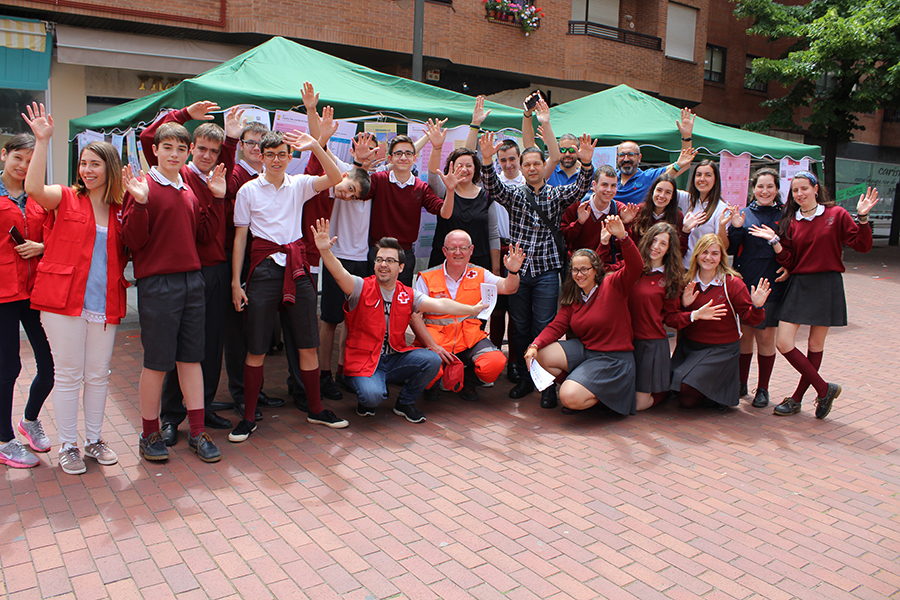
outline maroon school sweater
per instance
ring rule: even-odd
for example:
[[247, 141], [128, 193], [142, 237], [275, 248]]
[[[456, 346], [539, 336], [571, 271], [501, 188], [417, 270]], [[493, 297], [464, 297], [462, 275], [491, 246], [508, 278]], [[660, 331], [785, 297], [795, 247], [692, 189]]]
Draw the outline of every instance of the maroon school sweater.
[[846, 245], [859, 252], [867, 252], [871, 250], [873, 243], [871, 226], [867, 224], [860, 226], [844, 208], [837, 206], [825, 207], [825, 212], [811, 221], [802, 220], [798, 222], [792, 214], [788, 234], [781, 240], [782, 252], [776, 255], [776, 260], [792, 274], [808, 274], [834, 271], [843, 273], [845, 269], [842, 259], [842, 245]]
[[421, 218], [421, 209], [425, 208], [430, 214], [439, 215], [443, 202], [426, 183], [416, 177], [413, 184], [401, 188], [390, 182], [389, 172], [383, 171], [370, 174], [371, 188], [368, 198], [373, 200], [371, 215], [369, 238], [370, 245], [374, 244], [383, 237], [395, 237], [404, 249], [409, 249], [418, 237]]
[[612, 352], [633, 350], [633, 338], [632, 325], [627, 299], [633, 286], [642, 273], [643, 261], [633, 241], [627, 237], [620, 242], [624, 256], [624, 268], [605, 276], [598, 288], [586, 303], [577, 302], [566, 306], [561, 306], [556, 317], [541, 333], [534, 342], [539, 349], [551, 344], [570, 331], [577, 337], [588, 350]]
[[132, 251], [135, 277], [139, 279], [154, 275], [195, 271], [200, 269], [201, 263], [197, 249], [199, 244], [208, 244], [220, 228], [224, 215], [224, 202], [220, 200], [213, 203], [209, 210], [203, 209], [190, 189], [179, 189], [158, 183], [148, 175], [147, 179], [149, 187], [148, 203], [143, 204], [137, 203], [130, 194], [126, 193], [124, 199], [122, 236], [126, 246]]
[[649, 274], [642, 275], [631, 290], [628, 300], [632, 320], [633, 338], [639, 340], [648, 340], [663, 339], [667, 337], [664, 325], [674, 328], [680, 329], [690, 324], [690, 312], [682, 310], [680, 295], [670, 299], [665, 298], [665, 280], [662, 271]]
[[[726, 299], [725, 286], [710, 285], [705, 292], [701, 290], [696, 299], [690, 306], [686, 307], [689, 312], [700, 308], [711, 300], [714, 306], [721, 304], [727, 309], [727, 314], [718, 321], [700, 320], [685, 326], [683, 330], [688, 339], [700, 343], [714, 345], [731, 343], [740, 340], [740, 333], [735, 318], [735, 311], [743, 324], [754, 326], [760, 324], [765, 318], [765, 309], [754, 307], [748, 289], [741, 278], [730, 275], [726, 275], [726, 283], [729, 303]], [[700, 289], [699, 283], [696, 289]]]
[[[595, 218], [592, 210], [585, 223], [580, 223], [578, 219], [578, 208], [583, 203], [575, 202], [568, 206], [561, 217], [560, 231], [565, 239], [569, 252], [569, 257], [576, 250], [581, 248], [596, 249], [600, 248], [600, 238], [602, 230], [602, 225], [608, 215], [602, 215], [600, 219]], [[617, 214], [621, 214], [626, 205], [613, 199], [616, 205]], [[601, 255], [604, 264], [608, 264], [609, 247], [605, 246], [605, 257]]]
[[[141, 143], [145, 158], [150, 166], [158, 166], [158, 161], [152, 150], [152, 146], [156, 130], [164, 123], [173, 122], [184, 124], [191, 119], [185, 108], [177, 111], [171, 111], [144, 129], [140, 135]], [[202, 266], [213, 266], [226, 261], [225, 247], [226, 233], [225, 219], [223, 217], [215, 236], [207, 242], [199, 243], [197, 249]], [[189, 187], [204, 209], [208, 209], [213, 205], [215, 198], [204, 180], [199, 177], [189, 166], [185, 165], [181, 168], [180, 173], [185, 183]], [[221, 147], [218, 162], [224, 165], [226, 169], [226, 185], [230, 180], [234, 169], [237, 139], [226, 137]], [[231, 234], [233, 246], [233, 229]]]

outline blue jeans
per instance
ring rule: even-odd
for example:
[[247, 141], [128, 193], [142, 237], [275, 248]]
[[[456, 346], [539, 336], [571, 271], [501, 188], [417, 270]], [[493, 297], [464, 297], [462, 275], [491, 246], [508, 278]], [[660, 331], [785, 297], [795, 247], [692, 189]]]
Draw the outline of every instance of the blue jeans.
[[519, 290], [509, 297], [509, 312], [510, 321], [516, 324], [513, 335], [514, 346], [517, 350], [517, 356], [509, 358], [524, 368], [525, 363], [524, 354], [526, 349], [542, 331], [557, 315], [560, 287], [559, 269], [555, 269], [533, 276], [530, 272], [520, 277]]
[[405, 383], [397, 399], [397, 404], [413, 405], [426, 386], [436, 377], [441, 365], [441, 360], [437, 353], [427, 349], [420, 348], [414, 350], [381, 356], [377, 368], [371, 377], [353, 376], [344, 375], [349, 384], [355, 386], [359, 403], [370, 408], [376, 407], [388, 398], [387, 383]]

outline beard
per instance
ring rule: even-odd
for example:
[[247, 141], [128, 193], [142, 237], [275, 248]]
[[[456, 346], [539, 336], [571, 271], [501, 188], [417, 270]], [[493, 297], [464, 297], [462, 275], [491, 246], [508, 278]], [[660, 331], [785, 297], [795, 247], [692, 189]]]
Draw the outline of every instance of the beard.
[[619, 166], [620, 173], [625, 175], [630, 176], [635, 172], [637, 167], [634, 163], [630, 163], [624, 164], [624, 163]]

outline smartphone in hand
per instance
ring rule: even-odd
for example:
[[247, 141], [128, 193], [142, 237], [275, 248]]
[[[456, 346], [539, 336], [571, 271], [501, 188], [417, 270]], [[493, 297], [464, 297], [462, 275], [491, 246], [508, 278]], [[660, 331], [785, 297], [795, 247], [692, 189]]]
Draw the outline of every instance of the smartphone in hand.
[[17, 246], [25, 243], [25, 239], [19, 231], [15, 225], [10, 228], [9, 233], [10, 237], [12, 238]]

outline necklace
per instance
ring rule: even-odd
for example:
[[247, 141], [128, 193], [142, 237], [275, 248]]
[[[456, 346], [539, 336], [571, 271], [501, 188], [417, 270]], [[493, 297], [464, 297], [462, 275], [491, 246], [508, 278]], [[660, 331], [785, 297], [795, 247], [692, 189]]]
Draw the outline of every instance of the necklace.
[[806, 215], [814, 213], [816, 211], [818, 207], [816, 206], [808, 210], [800, 209], [801, 214]]

